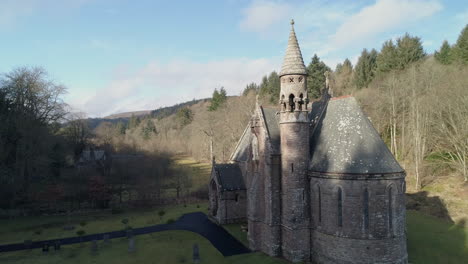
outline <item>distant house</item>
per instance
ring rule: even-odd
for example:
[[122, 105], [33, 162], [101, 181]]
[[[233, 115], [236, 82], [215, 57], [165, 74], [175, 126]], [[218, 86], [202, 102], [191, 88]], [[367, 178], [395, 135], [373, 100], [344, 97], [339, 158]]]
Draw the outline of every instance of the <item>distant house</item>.
[[106, 161], [108, 160], [108, 156], [104, 150], [96, 150], [92, 148], [88, 150], [84, 150], [79, 157], [78, 161], [76, 162], [76, 166], [80, 168], [81, 167], [89, 167], [102, 168], [106, 166]]

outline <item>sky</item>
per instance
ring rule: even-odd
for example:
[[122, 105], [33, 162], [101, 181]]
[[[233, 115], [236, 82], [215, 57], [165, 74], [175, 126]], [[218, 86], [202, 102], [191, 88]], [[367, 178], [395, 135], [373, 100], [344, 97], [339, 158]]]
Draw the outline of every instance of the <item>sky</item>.
[[336, 1], [314, 0], [305, 1], [257, 0], [215, 0], [211, 1], [171, 0], [0, 0], [0, 73], [6, 73], [17, 67], [28, 66], [40, 66], [46, 70], [53, 81], [65, 85], [68, 89], [64, 99], [73, 112], [84, 112], [90, 117], [100, 117], [121, 112], [155, 109], [194, 99], [210, 97], [215, 88], [224, 87], [229, 95], [239, 95], [248, 83], [261, 81], [261, 77], [273, 71], [279, 71], [288, 40], [291, 19], [295, 19], [295, 29], [305, 62], [309, 63], [315, 53], [332, 68], [347, 57], [355, 64], [363, 48], [379, 50], [385, 40], [398, 38], [407, 32], [411, 35], [421, 37], [426, 53], [432, 53], [439, 48], [444, 39], [453, 44], [464, 26], [468, 23], [468, 6], [465, 1], [435, 0], [390, 0]]

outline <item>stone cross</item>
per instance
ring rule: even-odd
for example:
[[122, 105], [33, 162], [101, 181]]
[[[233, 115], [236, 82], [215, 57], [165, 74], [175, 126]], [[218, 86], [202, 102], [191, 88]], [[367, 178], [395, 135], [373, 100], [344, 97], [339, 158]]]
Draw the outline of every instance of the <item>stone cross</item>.
[[59, 251], [61, 248], [61, 242], [62, 241], [59, 240], [55, 241], [54, 248], [55, 251]]
[[98, 247], [97, 240], [93, 239], [95, 240], [92, 240], [91, 247], [91, 254], [96, 255], [98, 252]]
[[110, 242], [110, 235], [108, 234], [104, 234], [103, 237], [103, 241], [104, 245], [106, 245], [110, 244], [111, 240]]
[[197, 264], [200, 263], [199, 247], [198, 244], [194, 244], [193, 247], [193, 263]]
[[49, 252], [49, 246], [46, 242], [45, 244], [43, 244], [42, 248], [42, 252], [46, 253]]
[[133, 237], [132, 236], [129, 240], [128, 247], [128, 252], [134, 252], [135, 250], [135, 241]]

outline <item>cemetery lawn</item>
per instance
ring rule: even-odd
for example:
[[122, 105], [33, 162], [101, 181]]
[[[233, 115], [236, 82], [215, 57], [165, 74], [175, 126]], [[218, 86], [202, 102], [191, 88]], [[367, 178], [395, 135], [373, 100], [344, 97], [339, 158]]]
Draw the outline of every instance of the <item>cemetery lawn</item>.
[[[103, 245], [103, 241], [98, 241], [98, 254], [91, 254], [91, 243], [68, 245], [63, 246], [59, 253], [52, 250], [45, 255], [38, 249], [5, 253], [0, 253], [0, 263], [10, 263], [14, 264], [25, 263], [43, 264], [66, 263], [111, 263], [115, 264], [134, 263], [159, 263], [163, 264], [192, 263], [192, 246], [198, 243], [200, 250], [201, 263], [230, 264], [236, 263], [273, 264], [288, 263], [284, 260], [269, 257], [259, 252], [228, 257], [223, 257], [206, 239], [199, 235], [188, 231], [166, 231], [147, 235], [135, 236], [136, 252], [128, 253], [128, 242], [127, 238], [112, 239], [110, 245]], [[165, 223], [169, 218], [176, 219], [183, 214], [196, 211], [206, 212], [207, 204], [200, 204], [198, 209], [196, 204], [188, 204], [186, 208], [182, 205], [165, 208], [166, 214], [160, 219], [157, 213], [159, 209], [143, 211], [136, 211], [115, 215], [101, 213], [97, 215], [83, 216], [73, 220], [73, 224], [77, 225], [77, 229], [72, 231], [62, 231], [62, 225], [66, 218], [57, 216], [20, 218], [13, 221], [0, 220], [0, 239], [2, 244], [13, 242], [21, 242], [26, 239], [40, 240], [50, 238], [73, 236], [78, 228], [85, 230], [87, 234], [122, 229], [121, 219], [128, 217], [131, 226], [137, 227], [161, 223]], [[408, 246], [409, 262], [415, 264], [424, 263], [464, 263], [468, 257], [468, 228], [463, 228], [414, 211], [408, 211], [407, 227], [408, 231]], [[246, 233], [241, 231], [239, 224], [224, 225], [224, 228], [243, 243], [247, 244]], [[81, 228], [78, 222], [83, 219], [87, 219], [87, 224]], [[39, 227], [43, 230], [41, 234], [33, 234]]]
[[261, 253], [256, 253], [240, 255], [224, 258], [210, 243], [210, 242], [197, 234], [186, 231], [165, 231], [147, 235], [135, 236], [135, 252], [128, 253], [128, 242], [126, 238], [116, 239], [112, 239], [111, 245], [103, 245], [102, 241], [98, 241], [98, 253], [93, 255], [91, 252], [91, 243], [87, 243], [64, 246], [59, 252], [54, 252], [53, 250], [46, 254], [42, 253], [40, 249], [36, 249], [31, 251], [20, 251], [0, 254], [0, 263], [6, 263], [63, 264], [103, 263], [122, 264], [130, 263], [141, 264], [162, 264], [193, 263], [192, 252], [192, 248], [195, 243], [199, 245], [201, 263], [228, 264], [268, 264], [286, 264], [286, 261], [269, 257]]
[[[203, 212], [207, 214], [208, 203], [197, 203], [199, 204], [174, 205], [167, 207], [162, 207], [153, 209], [125, 211], [119, 214], [111, 214], [111, 211], [102, 211], [83, 215], [61, 216], [18, 217], [12, 220], [4, 219], [0, 219], [0, 244], [21, 243], [27, 240], [31, 240], [36, 241], [40, 240], [55, 239], [77, 236], [76, 232], [79, 230], [84, 230], [86, 234], [90, 234], [107, 232], [120, 230], [124, 229], [123, 219], [128, 219], [129, 226], [135, 228], [167, 223], [169, 219], [176, 220], [184, 214], [194, 212]], [[74, 226], [74, 230], [64, 230], [64, 226]], [[157, 213], [162, 210], [166, 213], [161, 218]]]

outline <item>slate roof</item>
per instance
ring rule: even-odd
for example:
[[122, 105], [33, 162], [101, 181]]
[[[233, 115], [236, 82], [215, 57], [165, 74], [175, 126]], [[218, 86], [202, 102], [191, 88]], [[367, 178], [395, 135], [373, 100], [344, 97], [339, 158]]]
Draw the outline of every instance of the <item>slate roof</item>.
[[238, 164], [215, 164], [214, 167], [215, 176], [217, 177], [218, 184], [221, 185], [222, 190], [232, 191], [233, 190], [245, 190], [246, 188], [243, 180], [242, 173]]
[[279, 152], [280, 148], [279, 149], [280, 141], [279, 117], [277, 114], [278, 110], [277, 108], [267, 108], [261, 107], [264, 117], [266, 125], [271, 142], [273, 149]]
[[249, 123], [244, 130], [244, 131], [233, 152], [230, 158], [231, 161], [246, 162], [247, 160], [248, 162], [250, 145], [252, 140], [252, 133], [250, 132], [251, 128], [250, 125], [250, 121]]
[[301, 52], [296, 36], [293, 25], [294, 25], [294, 20], [291, 23], [291, 29], [287, 47], [282, 67], [279, 76], [290, 74], [307, 74], [306, 68], [304, 64]]
[[310, 140], [311, 146], [311, 157], [309, 170], [316, 172], [341, 173], [354, 174], [369, 174], [394, 173], [403, 172], [403, 170], [393, 156], [369, 120], [362, 111], [354, 97], [347, 97], [343, 98], [334, 98], [329, 101], [323, 114], [316, 126]]
[[[322, 172], [342, 174], [368, 174], [399, 173], [404, 171], [389, 150], [371, 123], [362, 111], [354, 97], [342, 97], [313, 102], [309, 118], [311, 122], [310, 133], [310, 162], [309, 170], [315, 172]], [[279, 121], [276, 108], [264, 108], [260, 107], [271, 142], [273, 150], [280, 152], [280, 139]], [[251, 132], [246, 130], [239, 143], [231, 160], [236, 161], [247, 161], [249, 157], [248, 153], [252, 136]]]

